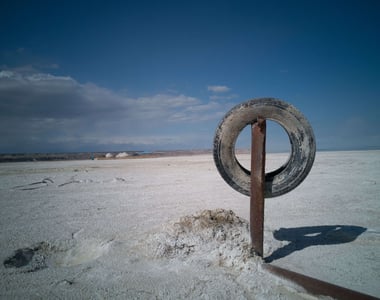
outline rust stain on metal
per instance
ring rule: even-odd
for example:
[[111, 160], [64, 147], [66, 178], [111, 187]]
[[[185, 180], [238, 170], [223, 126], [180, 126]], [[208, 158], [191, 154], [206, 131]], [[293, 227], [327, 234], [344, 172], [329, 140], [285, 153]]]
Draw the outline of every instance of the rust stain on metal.
[[251, 174], [250, 219], [250, 231], [253, 251], [262, 258], [263, 256], [263, 241], [264, 219], [264, 195], [265, 173], [265, 152], [266, 130], [266, 120], [259, 117], [257, 121], [252, 125], [251, 148]]
[[358, 300], [380, 300], [378, 298], [342, 287], [329, 283], [298, 273], [291, 271], [272, 265], [267, 264], [263, 264], [263, 268], [280, 277], [290, 280], [306, 289], [309, 292], [315, 295], [321, 295], [328, 296], [341, 300], [353, 299]]

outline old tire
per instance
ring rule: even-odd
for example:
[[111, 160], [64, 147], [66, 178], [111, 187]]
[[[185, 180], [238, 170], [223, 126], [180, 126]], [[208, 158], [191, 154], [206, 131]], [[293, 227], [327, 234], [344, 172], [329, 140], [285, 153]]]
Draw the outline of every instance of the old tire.
[[310, 171], [314, 161], [316, 149], [314, 134], [312, 129], [309, 123], [303, 115], [292, 105], [278, 99], [268, 98], [260, 98], [247, 101], [234, 107], [224, 116], [217, 129], [215, 134], [213, 155], [216, 166], [223, 179], [233, 188], [237, 191], [248, 196], [250, 195], [250, 171], [241, 166], [235, 156], [235, 143], [240, 133], [247, 125], [255, 123], [259, 117], [274, 121], [280, 124], [288, 134], [291, 145], [291, 153], [287, 162], [278, 169], [272, 172], [265, 174], [265, 197], [275, 197], [286, 193], [298, 186], [303, 181]]

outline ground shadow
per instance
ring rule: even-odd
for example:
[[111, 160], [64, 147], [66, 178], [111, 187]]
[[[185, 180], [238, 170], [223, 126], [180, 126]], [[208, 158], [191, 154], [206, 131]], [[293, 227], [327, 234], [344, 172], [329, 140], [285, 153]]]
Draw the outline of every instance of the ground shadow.
[[269, 257], [265, 258], [265, 262], [271, 262], [289, 255], [296, 251], [299, 251], [311, 246], [322, 245], [332, 245], [352, 242], [361, 234], [366, 231], [366, 228], [358, 226], [338, 225], [328, 225], [324, 226], [316, 226], [292, 228], [281, 228], [273, 233], [274, 238], [281, 241], [289, 241], [290, 243], [274, 251]]

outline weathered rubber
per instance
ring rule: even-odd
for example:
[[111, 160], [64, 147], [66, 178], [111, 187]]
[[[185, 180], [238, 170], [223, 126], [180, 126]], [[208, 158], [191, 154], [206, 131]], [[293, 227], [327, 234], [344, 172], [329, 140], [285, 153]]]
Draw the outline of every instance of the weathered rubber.
[[279, 196], [292, 190], [296, 187], [306, 178], [312, 167], [315, 158], [316, 146], [314, 134], [312, 128], [307, 120], [300, 111], [290, 104], [278, 99], [270, 98], [261, 98], [247, 101], [232, 108], [224, 117], [221, 121], [215, 133], [213, 155], [216, 166], [223, 179], [233, 188], [237, 191], [245, 195], [250, 196], [250, 171], [241, 166], [235, 156], [235, 143], [241, 131], [248, 125], [255, 123], [259, 117], [277, 122], [284, 128], [288, 135], [291, 145], [291, 153], [287, 162], [277, 170], [265, 174], [265, 191], [264, 196], [267, 198]]

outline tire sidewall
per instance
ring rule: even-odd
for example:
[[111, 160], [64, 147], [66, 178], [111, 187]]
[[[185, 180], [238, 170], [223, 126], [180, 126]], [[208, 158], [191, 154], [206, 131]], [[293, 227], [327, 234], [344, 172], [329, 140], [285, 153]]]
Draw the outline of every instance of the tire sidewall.
[[228, 112], [221, 121], [216, 131], [214, 141], [214, 160], [218, 170], [225, 181], [232, 187], [239, 192], [249, 196], [250, 194], [250, 172], [240, 165], [235, 156], [235, 146], [238, 136], [245, 127], [256, 122], [258, 117], [273, 121], [281, 125], [288, 134], [291, 145], [291, 153], [288, 161], [278, 169], [265, 175], [265, 198], [279, 196], [288, 192], [298, 186], [306, 177], [310, 171], [314, 161], [316, 148], [314, 134], [310, 124], [300, 111], [290, 104], [278, 99], [270, 98], [261, 98], [259, 99], [253, 99], [237, 105]]

